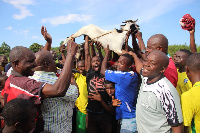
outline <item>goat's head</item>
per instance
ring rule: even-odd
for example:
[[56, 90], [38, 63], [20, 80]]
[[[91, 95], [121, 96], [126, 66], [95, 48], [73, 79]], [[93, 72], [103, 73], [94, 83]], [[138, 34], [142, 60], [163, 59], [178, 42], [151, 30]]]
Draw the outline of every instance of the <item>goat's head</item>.
[[125, 25], [121, 25], [121, 29], [124, 30], [128, 31], [128, 30], [132, 29], [130, 30], [134, 30], [138, 29], [138, 26], [136, 24], [137, 20], [133, 21], [134, 20], [126, 20], [125, 22], [121, 22], [126, 24]]

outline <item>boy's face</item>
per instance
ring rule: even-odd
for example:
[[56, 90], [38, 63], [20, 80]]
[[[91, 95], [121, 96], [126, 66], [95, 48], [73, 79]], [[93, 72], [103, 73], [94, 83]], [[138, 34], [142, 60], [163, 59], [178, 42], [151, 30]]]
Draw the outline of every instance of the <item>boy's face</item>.
[[84, 74], [85, 72], [85, 62], [83, 61], [79, 61], [77, 65], [77, 70], [78, 70], [80, 74]]
[[186, 65], [187, 55], [187, 54], [181, 51], [177, 51], [174, 56], [174, 62], [176, 67], [178, 68], [182, 67]]
[[111, 83], [109, 84], [105, 84], [105, 87], [106, 91], [110, 97], [114, 96], [115, 92], [115, 86]]
[[119, 60], [118, 58], [117, 71], [122, 71], [126, 72], [129, 71], [129, 67], [130, 67], [128, 60], [128, 58], [124, 56], [120, 56]]
[[152, 51], [151, 55], [150, 53], [148, 57], [147, 55], [147, 60], [143, 62], [143, 71], [142, 75], [145, 77], [152, 78], [154, 78], [160, 75], [162, 70], [161, 63], [163, 62], [157, 58], [159, 57], [156, 57], [156, 56]]
[[97, 56], [96, 56], [92, 58], [92, 69], [95, 71], [100, 71], [101, 65], [101, 61], [99, 57]]
[[29, 115], [28, 113], [29, 117], [28, 121], [22, 124], [22, 126], [21, 130], [24, 130], [21, 132], [27, 133], [31, 131], [35, 128], [36, 122], [35, 120], [37, 116], [37, 109], [36, 108], [34, 109], [29, 110]]

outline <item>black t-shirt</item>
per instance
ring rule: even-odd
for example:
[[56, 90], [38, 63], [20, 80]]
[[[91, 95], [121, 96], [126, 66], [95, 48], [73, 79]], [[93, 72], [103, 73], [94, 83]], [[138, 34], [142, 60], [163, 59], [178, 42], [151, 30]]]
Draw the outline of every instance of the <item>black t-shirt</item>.
[[[100, 94], [103, 101], [108, 104], [109, 96], [106, 91], [104, 86], [104, 82], [105, 78], [104, 77], [100, 72], [96, 72], [91, 69], [93, 68], [90, 68], [87, 73], [86, 76], [87, 87], [88, 91], [88, 96], [90, 92], [91, 93], [96, 94], [96, 90], [97, 90], [99, 94]], [[105, 110], [99, 101], [93, 100], [88, 99], [88, 103], [87, 108], [88, 111], [94, 113], [104, 113], [105, 111]]]

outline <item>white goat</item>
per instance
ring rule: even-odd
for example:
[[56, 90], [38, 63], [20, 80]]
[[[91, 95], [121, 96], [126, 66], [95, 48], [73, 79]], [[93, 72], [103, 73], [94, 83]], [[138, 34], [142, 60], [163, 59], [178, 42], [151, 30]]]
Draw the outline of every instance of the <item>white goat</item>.
[[119, 30], [115, 29], [111, 30], [104, 30], [92, 24], [88, 25], [83, 27], [75, 33], [66, 39], [63, 44], [66, 44], [67, 41], [80, 36], [83, 35], [88, 35], [91, 39], [91, 40], [95, 41], [99, 41], [102, 45], [103, 47], [107, 47], [105, 46], [109, 45], [109, 49], [112, 50], [117, 53], [122, 53], [121, 48], [122, 50], [122, 46], [126, 38], [126, 35], [129, 30], [132, 29], [134, 30], [138, 28], [136, 24], [136, 21], [130, 20], [127, 21], [122, 23], [125, 23], [125, 25], [121, 25], [121, 29]]

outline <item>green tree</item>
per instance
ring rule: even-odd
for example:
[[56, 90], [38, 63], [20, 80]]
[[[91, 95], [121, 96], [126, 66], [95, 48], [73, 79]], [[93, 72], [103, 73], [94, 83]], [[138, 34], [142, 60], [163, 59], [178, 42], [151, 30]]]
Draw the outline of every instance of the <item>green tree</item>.
[[39, 43], [32, 43], [34, 44], [30, 45], [29, 49], [31, 50], [35, 53], [39, 51], [39, 49], [43, 46], [38, 44]]
[[60, 45], [62, 45], [64, 42], [65, 41], [61, 41]]
[[6, 55], [8, 58], [11, 48], [10, 50], [10, 46], [4, 42], [3, 42], [0, 48], [0, 54]]
[[187, 45], [186, 44], [182, 45], [178, 44], [180, 45], [175, 44], [173, 45], [169, 45], [168, 48], [168, 52], [172, 58], [176, 52], [181, 49], [185, 49], [190, 50], [190, 47]]
[[197, 46], [197, 52], [200, 53], [200, 46]]

